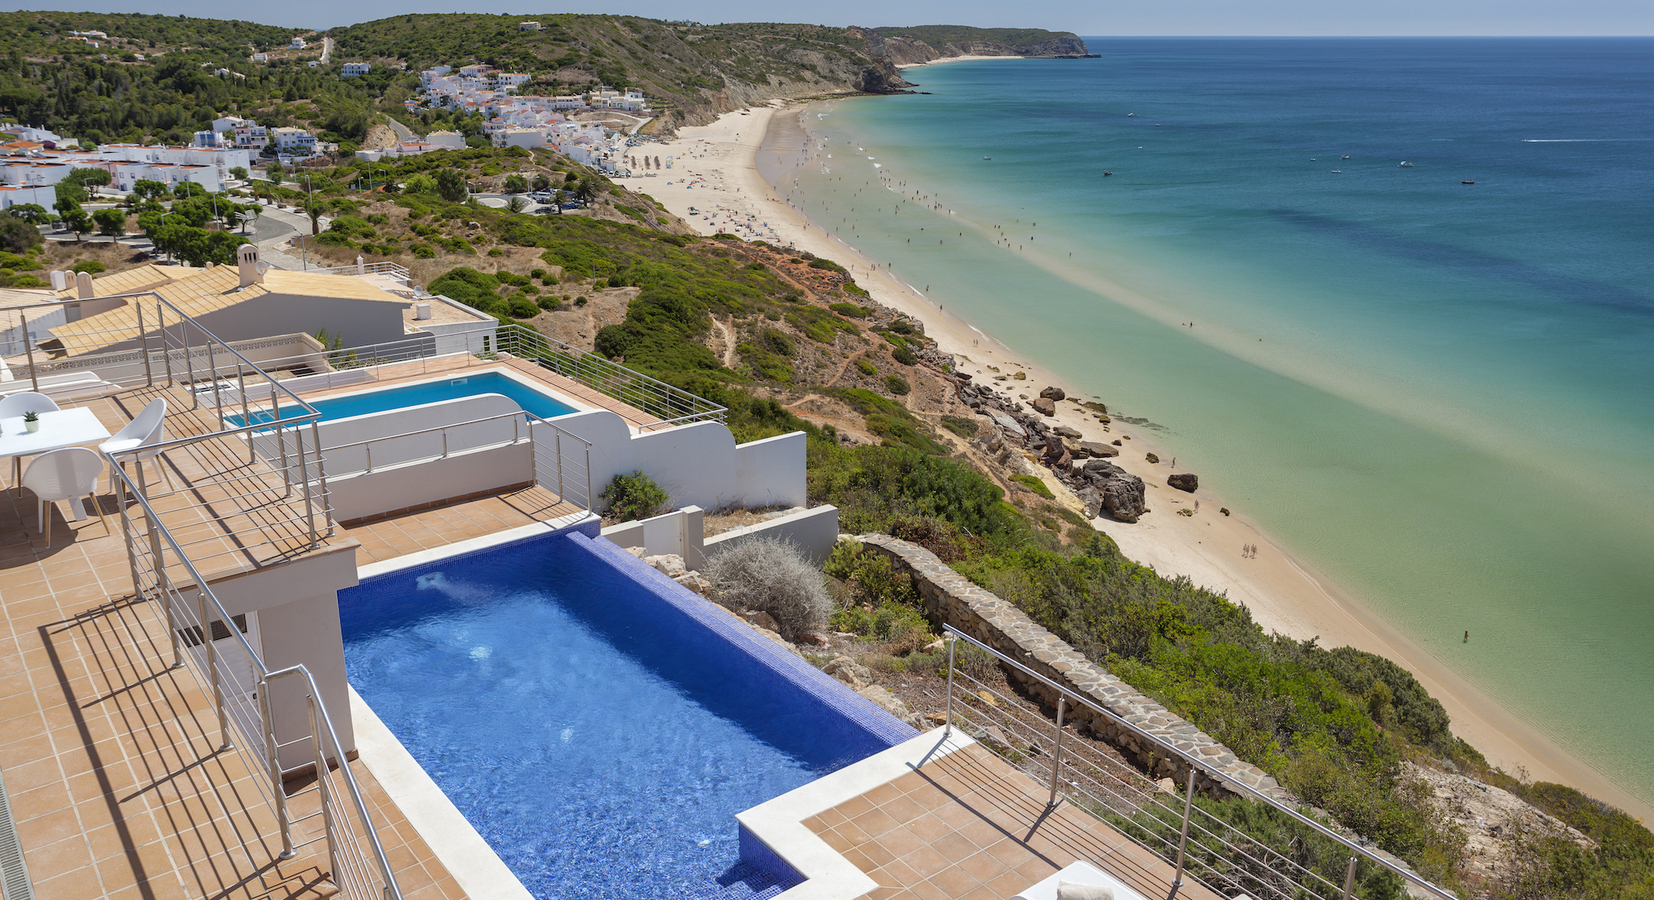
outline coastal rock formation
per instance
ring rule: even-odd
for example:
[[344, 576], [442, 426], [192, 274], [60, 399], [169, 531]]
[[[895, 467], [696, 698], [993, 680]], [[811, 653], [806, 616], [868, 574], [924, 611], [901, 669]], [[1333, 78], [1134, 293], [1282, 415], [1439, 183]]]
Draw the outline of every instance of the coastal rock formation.
[[1032, 402], [1033, 409], [1042, 415], [1050, 417], [1055, 415], [1056, 411], [1053, 401], [1043, 396], [1036, 399]]
[[1119, 448], [1115, 446], [1098, 442], [1082, 441], [1076, 446], [1092, 457], [1110, 458], [1119, 456]]
[[1031, 30], [981, 29], [956, 26], [920, 26], [904, 28], [890, 27], [878, 29], [890, 58], [898, 65], [918, 65], [942, 58], [969, 56], [1044, 58], [1085, 58], [1094, 57], [1083, 40], [1073, 33], [1035, 32]]
[[1040, 397], [1054, 401], [1061, 401], [1066, 398], [1066, 394], [1064, 390], [1059, 387], [1049, 386], [1040, 391]]
[[1147, 511], [1145, 501], [1145, 487], [1143, 481], [1137, 476], [1122, 473], [1108, 480], [1103, 488], [1103, 507], [1116, 519], [1123, 522], [1134, 523]]
[[1198, 489], [1198, 477], [1193, 473], [1178, 473], [1169, 476], [1167, 484], [1176, 489], [1191, 493]]

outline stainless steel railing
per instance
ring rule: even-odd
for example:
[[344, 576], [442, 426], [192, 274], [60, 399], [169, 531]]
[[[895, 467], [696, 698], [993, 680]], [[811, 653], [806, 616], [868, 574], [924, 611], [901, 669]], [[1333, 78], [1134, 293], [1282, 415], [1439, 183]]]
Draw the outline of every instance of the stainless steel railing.
[[[409, 455], [403, 452], [387, 462], [382, 455], [378, 469], [427, 462], [525, 443], [531, 444], [534, 479], [540, 486], [554, 491], [561, 502], [568, 502], [589, 510], [593, 498], [591, 478], [591, 442], [538, 415], [524, 412], [512, 412], [325, 447], [336, 459], [347, 451], [359, 448], [364, 452], [361, 468], [337, 467], [332, 477], [339, 478], [376, 472], [373, 447], [430, 435], [440, 436], [440, 446]], [[487, 439], [480, 443], [452, 440], [449, 436], [491, 423], [508, 421], [512, 424], [509, 438]]]
[[[1200, 761], [1092, 700], [949, 625], [944, 627], [947, 649], [946, 729], [958, 728], [1033, 776], [1049, 782], [1052, 806], [1061, 798], [1115, 827], [1130, 839], [1174, 867], [1179, 885], [1188, 874], [1223, 895], [1292, 900], [1308, 896], [1349, 900], [1359, 864], [1377, 866], [1442, 900], [1457, 900], [1455, 895], [1277, 800], [1208, 768]], [[1309, 868], [1306, 847], [1277, 847], [1247, 834], [1195, 804], [1195, 772], [1204, 772], [1247, 800], [1265, 805], [1349, 855], [1342, 885]], [[1084, 741], [1063, 740], [1068, 712], [1082, 706], [1124, 729], [1166, 758], [1184, 761], [1187, 775], [1180, 792], [1172, 792], [1141, 772]], [[1015, 671], [1017, 678], [1034, 680], [1058, 697], [1055, 722], [1022, 706], [1018, 699], [972, 675], [956, 664], [956, 649], [960, 643]]]
[[[120, 496], [131, 495], [137, 504], [119, 503], [119, 515], [137, 597], [159, 605], [169, 631], [172, 669], [187, 668], [210, 699], [217, 724], [216, 749], [238, 753], [278, 821], [282, 846], [279, 858], [288, 858], [307, 844], [326, 841], [331, 878], [344, 896], [357, 900], [400, 900], [402, 893], [315, 679], [303, 665], [271, 671], [210, 587], [183, 546], [163, 524], [143, 487], [107, 454]], [[299, 735], [278, 733], [271, 694], [288, 683], [303, 691], [308, 727]], [[307, 744], [316, 784], [291, 794], [285, 789], [282, 750]], [[322, 818], [322, 835], [307, 841], [295, 841], [294, 826], [314, 817]], [[316, 812], [295, 818], [292, 810], [314, 794]]]
[[611, 361], [597, 354], [583, 351], [521, 326], [510, 326], [499, 330], [495, 340], [499, 351], [530, 361], [647, 413], [659, 421], [639, 426], [644, 431], [699, 421], [724, 421], [727, 414], [726, 408], [689, 392]]

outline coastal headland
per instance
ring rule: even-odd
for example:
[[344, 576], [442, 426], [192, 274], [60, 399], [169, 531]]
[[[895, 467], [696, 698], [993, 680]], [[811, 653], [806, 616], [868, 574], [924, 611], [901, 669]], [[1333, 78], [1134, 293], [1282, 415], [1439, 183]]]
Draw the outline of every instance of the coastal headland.
[[[1182, 575], [1245, 606], [1263, 628], [1299, 640], [1315, 639], [1324, 647], [1349, 646], [1384, 656], [1407, 668], [1449, 712], [1455, 733], [1508, 773], [1568, 785], [1648, 820], [1654, 809], [1609, 780], [1401, 633], [1249, 520], [1244, 509], [1228, 509], [1220, 486], [1203, 484], [1191, 494], [1169, 487], [1176, 451], [1151, 432], [1116, 419], [1105, 425], [1079, 403], [1059, 402], [1047, 423], [1074, 429], [1083, 441], [1123, 444], [1123, 451], [1110, 461], [1144, 480], [1150, 514], [1129, 525], [1105, 516], [1094, 521], [1128, 556], [1166, 576]], [[820, 144], [807, 132], [802, 114], [809, 106], [774, 103], [727, 113], [708, 125], [681, 128], [674, 139], [652, 150], [674, 164], [651, 179], [624, 179], [630, 188], [648, 193], [704, 235], [723, 233], [807, 251], [843, 263], [875, 300], [923, 322], [926, 333], [977, 383], [1036, 397], [1043, 387], [1063, 384], [1032, 358], [998, 342], [988, 330], [946, 311], [947, 297], [928, 296], [809, 220], [766, 180], [809, 160]], [[1079, 503], [1050, 471], [1030, 465], [1029, 470], [1078, 510]], [[907, 65], [950, 61], [941, 56]], [[1259, 548], [1254, 555], [1241, 552], [1248, 544]]]

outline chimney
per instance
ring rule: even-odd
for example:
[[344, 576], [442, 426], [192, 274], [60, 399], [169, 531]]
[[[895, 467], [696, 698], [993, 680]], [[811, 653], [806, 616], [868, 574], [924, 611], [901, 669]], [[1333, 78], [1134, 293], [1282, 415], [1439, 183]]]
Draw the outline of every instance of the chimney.
[[263, 277], [259, 269], [258, 251], [256, 245], [250, 244], [243, 244], [237, 250], [239, 273], [239, 288], [245, 288], [262, 281]]
[[359, 277], [365, 274], [364, 258], [359, 255], [356, 259], [356, 273]]
[[428, 301], [414, 304], [414, 319], [420, 321], [431, 319], [431, 307]]
[[92, 277], [89, 273], [82, 272], [76, 273], [75, 280], [77, 298], [82, 300], [94, 298], [95, 294]]
[[49, 273], [51, 286], [53, 291], [61, 291], [67, 289], [69, 280], [65, 272], [61, 270], [54, 270]]

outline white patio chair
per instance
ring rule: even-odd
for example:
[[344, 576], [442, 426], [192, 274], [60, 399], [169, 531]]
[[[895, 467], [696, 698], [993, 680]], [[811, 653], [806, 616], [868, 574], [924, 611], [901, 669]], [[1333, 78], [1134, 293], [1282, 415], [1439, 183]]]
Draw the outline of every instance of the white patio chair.
[[86, 448], [74, 447], [47, 452], [33, 459], [21, 479], [21, 487], [33, 491], [36, 496], [40, 532], [46, 535], [46, 547], [52, 546], [46, 504], [64, 500], [70, 501], [74, 520], [86, 518], [79, 498], [90, 496], [93, 506], [107, 533], [111, 533], [108, 522], [95, 495], [99, 475], [103, 468], [103, 459], [94, 451]]
[[[165, 440], [166, 398], [157, 398], [149, 403], [135, 418], [108, 440], [99, 445], [99, 450], [110, 455], [137, 450], [135, 457], [140, 468], [145, 461], [156, 460], [161, 451], [157, 445]], [[157, 465], [170, 489], [172, 485], [167, 467], [158, 460]], [[119, 487], [117, 491], [124, 504], [124, 487]]]
[[[60, 410], [59, 405], [50, 397], [45, 394], [31, 391], [20, 391], [0, 398], [0, 418], [17, 417], [29, 412], [51, 412]], [[21, 457], [13, 457], [13, 482], [16, 483], [21, 478]]]

